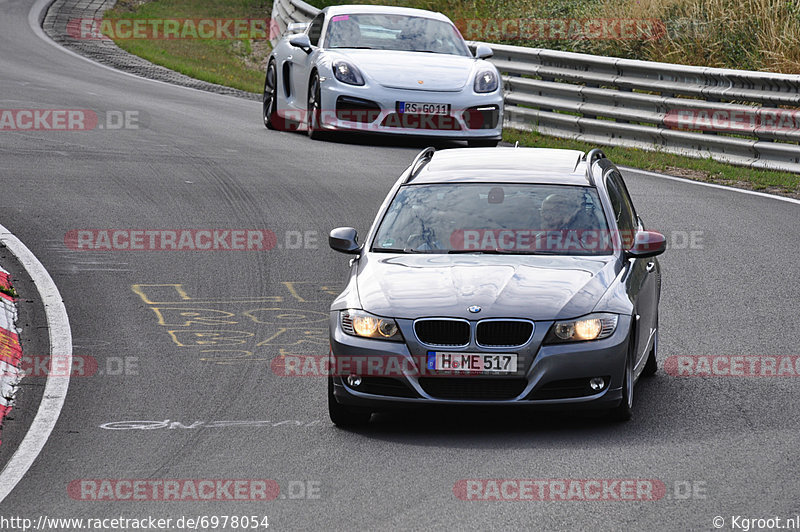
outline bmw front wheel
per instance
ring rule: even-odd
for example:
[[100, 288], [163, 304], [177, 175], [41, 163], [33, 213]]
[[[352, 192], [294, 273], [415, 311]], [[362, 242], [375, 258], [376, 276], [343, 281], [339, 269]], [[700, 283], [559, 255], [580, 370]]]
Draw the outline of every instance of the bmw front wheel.
[[363, 408], [346, 406], [338, 403], [333, 392], [334, 386], [332, 377], [328, 377], [328, 401], [329, 415], [332, 422], [340, 428], [351, 427], [363, 425], [369, 422], [371, 415], [371, 411]]
[[624, 422], [631, 419], [633, 411], [634, 393], [634, 367], [633, 358], [635, 339], [634, 331], [632, 330], [630, 336], [630, 341], [629, 354], [627, 358], [623, 378], [623, 395], [619, 405], [609, 411], [609, 415], [612, 421]]
[[659, 334], [658, 329], [658, 317], [656, 317], [656, 330], [653, 339], [653, 343], [641, 375], [644, 377], [652, 377], [657, 371], [658, 338]]

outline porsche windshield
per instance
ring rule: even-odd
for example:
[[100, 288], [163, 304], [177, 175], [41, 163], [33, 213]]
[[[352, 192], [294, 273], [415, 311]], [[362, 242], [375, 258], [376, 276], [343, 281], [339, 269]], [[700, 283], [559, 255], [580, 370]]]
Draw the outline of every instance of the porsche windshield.
[[331, 48], [354, 48], [423, 52], [471, 56], [463, 39], [454, 26], [444, 21], [427, 18], [401, 15], [373, 14], [362, 14], [358, 15], [336, 15], [331, 17], [327, 32], [326, 47]]
[[377, 231], [372, 247], [373, 252], [418, 253], [476, 253], [586, 255], [606, 255], [612, 253], [614, 239], [608, 227], [596, 189], [582, 186], [526, 184], [435, 184], [402, 186], [392, 201]]

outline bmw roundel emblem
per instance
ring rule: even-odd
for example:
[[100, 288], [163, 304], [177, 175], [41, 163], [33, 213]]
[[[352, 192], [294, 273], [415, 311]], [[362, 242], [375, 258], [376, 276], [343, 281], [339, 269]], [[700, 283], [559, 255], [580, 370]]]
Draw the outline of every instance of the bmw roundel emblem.
[[474, 305], [469, 307], [468, 306], [468, 311], [472, 313], [478, 313], [482, 310], [480, 306]]

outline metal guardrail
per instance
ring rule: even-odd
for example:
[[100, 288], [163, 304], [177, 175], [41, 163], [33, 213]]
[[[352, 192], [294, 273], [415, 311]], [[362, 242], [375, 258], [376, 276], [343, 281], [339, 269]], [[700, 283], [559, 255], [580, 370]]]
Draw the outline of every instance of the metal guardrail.
[[[800, 173], [800, 80], [800, 76], [651, 62], [541, 49], [487, 43], [495, 51], [492, 61], [503, 74], [505, 95], [505, 127], [537, 131], [542, 134], [606, 145], [615, 145], [717, 160], [743, 166]], [[319, 10], [299, 0], [275, 0], [272, 16], [283, 33], [288, 23], [309, 21]], [[681, 117], [709, 117], [708, 127], [697, 127], [697, 120], [682, 124]], [[729, 128], [731, 118], [737, 125]], [[480, 43], [470, 42], [471, 48]]]
[[[750, 167], [800, 172], [800, 128], [800, 111], [785, 108], [800, 105], [800, 76], [659, 63], [504, 45], [491, 44], [494, 53], [493, 62], [503, 74], [505, 85], [505, 126], [600, 144], [625, 146], [717, 160]], [[703, 111], [710, 120], [706, 132], [681, 128], [681, 117], [697, 118]], [[712, 121], [716, 115], [721, 121], [736, 118], [736, 128], [716, 127]]]
[[284, 34], [288, 25], [295, 22], [309, 22], [320, 10], [300, 0], [274, 0], [272, 14], [272, 27], [276, 26], [279, 31], [278, 35], [271, 35], [271, 39], [273, 46], [279, 40], [280, 36]]

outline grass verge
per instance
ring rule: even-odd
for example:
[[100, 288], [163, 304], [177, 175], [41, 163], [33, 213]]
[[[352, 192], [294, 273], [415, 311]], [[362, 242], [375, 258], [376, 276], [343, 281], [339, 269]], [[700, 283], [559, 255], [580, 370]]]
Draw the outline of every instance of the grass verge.
[[[259, 94], [263, 90], [265, 62], [272, 48], [267, 39], [126, 39], [114, 38], [116, 44], [124, 50], [157, 64], [194, 78]], [[144, 3], [140, 0], [120, 0], [113, 9], [106, 11], [104, 19], [112, 22], [117, 19], [269, 19], [271, 12], [271, 3], [263, 0], [162, 0]]]

